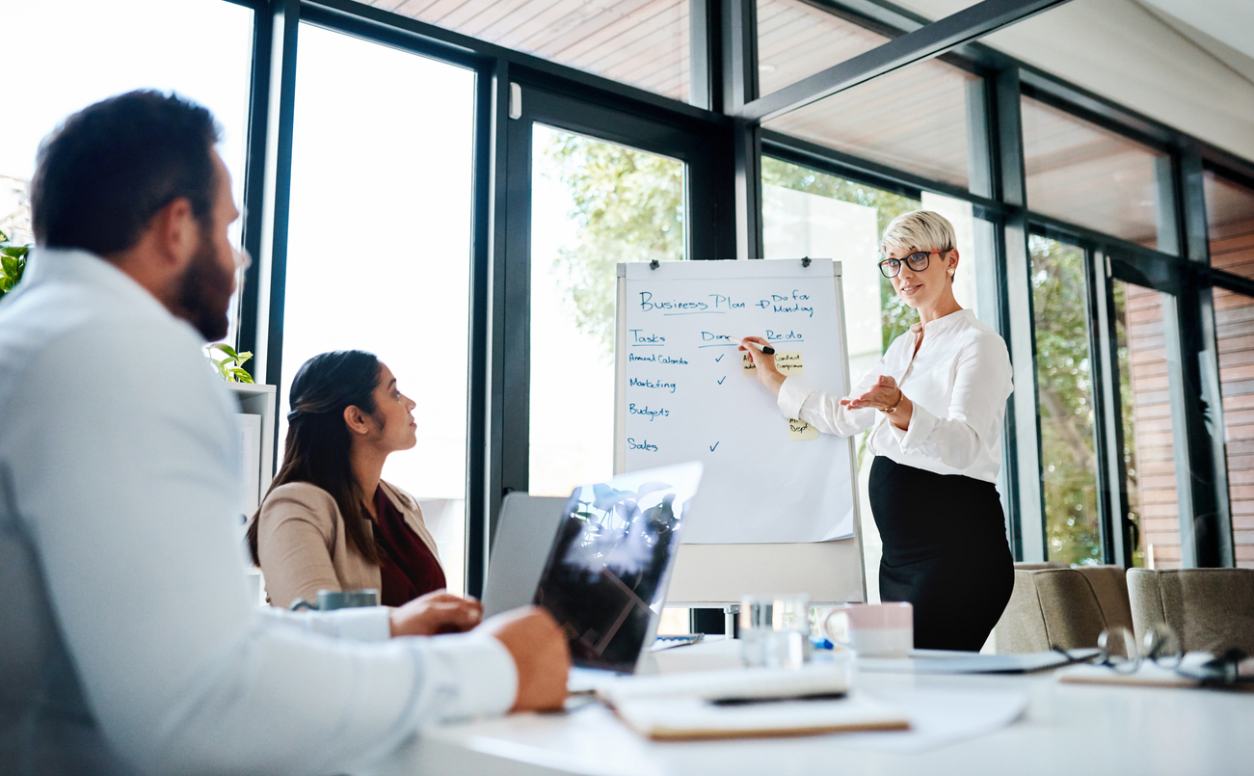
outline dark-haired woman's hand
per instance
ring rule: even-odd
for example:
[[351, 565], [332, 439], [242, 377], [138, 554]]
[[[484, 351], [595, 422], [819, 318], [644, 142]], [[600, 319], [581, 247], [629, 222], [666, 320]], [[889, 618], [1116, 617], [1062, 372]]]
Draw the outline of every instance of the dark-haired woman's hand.
[[466, 631], [478, 625], [482, 618], [482, 606], [480, 602], [441, 591], [436, 591], [420, 597], [392, 610], [390, 614], [390, 636], [425, 636]]

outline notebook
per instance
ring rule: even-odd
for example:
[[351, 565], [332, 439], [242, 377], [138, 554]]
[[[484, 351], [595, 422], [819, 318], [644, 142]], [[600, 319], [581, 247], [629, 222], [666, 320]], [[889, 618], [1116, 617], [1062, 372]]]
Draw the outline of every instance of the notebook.
[[909, 728], [909, 719], [902, 711], [862, 695], [850, 693], [847, 672], [836, 670], [830, 665], [811, 665], [801, 669], [744, 669], [627, 678], [602, 686], [597, 692], [628, 726], [647, 737], [659, 740], [679, 740], [801, 735], [847, 731], [900, 730]]

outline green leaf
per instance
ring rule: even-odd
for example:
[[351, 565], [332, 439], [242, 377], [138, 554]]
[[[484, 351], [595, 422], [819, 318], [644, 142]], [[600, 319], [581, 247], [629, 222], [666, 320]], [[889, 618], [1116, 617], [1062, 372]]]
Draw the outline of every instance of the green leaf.
[[232, 360], [238, 359], [238, 353], [231, 346], [224, 343], [215, 343], [209, 348], [222, 352]]
[[236, 367], [230, 369], [229, 372], [230, 376], [234, 378], [236, 382], [252, 384], [254, 381], [251, 375], [246, 370]]
[[246, 351], [237, 355], [236, 363], [238, 366], [242, 366], [253, 357], [252, 353]]

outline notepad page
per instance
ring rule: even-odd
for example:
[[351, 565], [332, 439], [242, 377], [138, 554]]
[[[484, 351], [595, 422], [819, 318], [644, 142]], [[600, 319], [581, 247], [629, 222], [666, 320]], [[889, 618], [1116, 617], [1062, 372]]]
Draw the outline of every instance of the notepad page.
[[625, 677], [607, 683], [597, 688], [598, 694], [613, 705], [652, 698], [692, 698], [706, 700], [733, 698], [786, 697], [846, 692], [850, 687], [847, 668], [828, 663], [808, 666], [798, 669], [739, 669]]
[[719, 706], [698, 698], [652, 698], [629, 701], [614, 706], [616, 713], [632, 729], [653, 739], [668, 740], [802, 735], [848, 731], [903, 730], [909, 727], [909, 718], [899, 710], [863, 696], [851, 696], [837, 700], [772, 702], [734, 706]]

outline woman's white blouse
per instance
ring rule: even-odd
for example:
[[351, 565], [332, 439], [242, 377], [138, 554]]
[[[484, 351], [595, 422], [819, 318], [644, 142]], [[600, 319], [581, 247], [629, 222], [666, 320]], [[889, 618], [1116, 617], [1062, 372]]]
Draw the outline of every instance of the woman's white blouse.
[[[1007, 349], [999, 334], [977, 319], [970, 310], [962, 310], [913, 328], [894, 340], [874, 371], [868, 372], [854, 387], [851, 397], [861, 396], [875, 384], [881, 374], [892, 376], [915, 407], [907, 431], [894, 427], [883, 413], [869, 408], [850, 410], [839, 405], [839, 396], [815, 390], [796, 375], [784, 380], [778, 396], [778, 407], [786, 416], [803, 420], [823, 432], [847, 437], [870, 428], [869, 449], [898, 463], [942, 474], [958, 474], [995, 483], [1001, 466], [1001, 443], [1006, 401], [1013, 389], [1012, 371]], [[924, 339], [916, 354], [913, 348], [920, 331]]]

